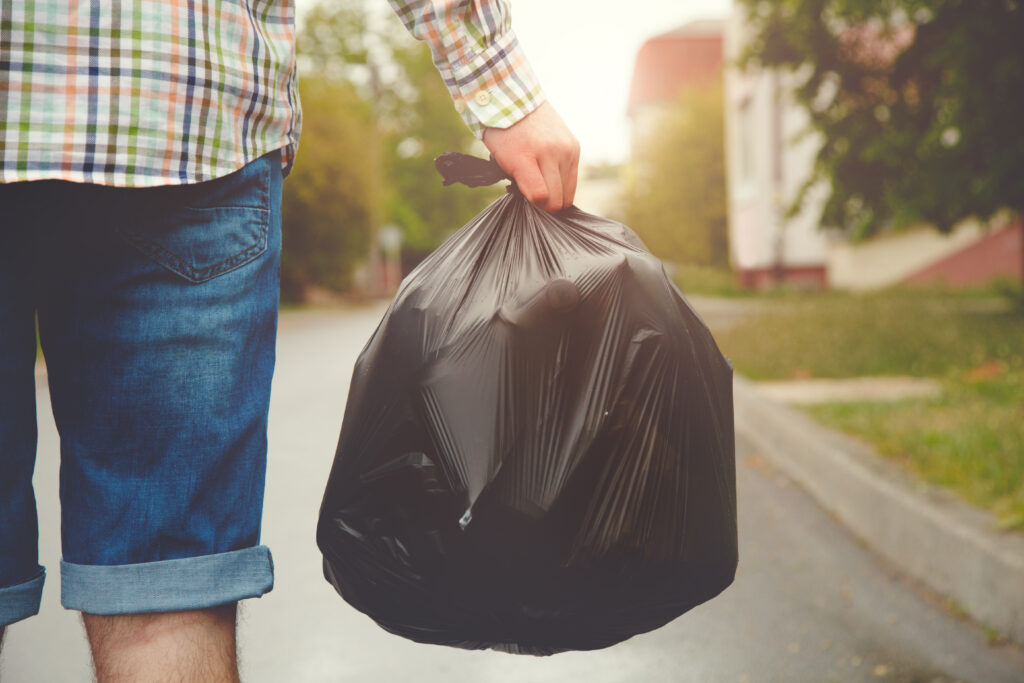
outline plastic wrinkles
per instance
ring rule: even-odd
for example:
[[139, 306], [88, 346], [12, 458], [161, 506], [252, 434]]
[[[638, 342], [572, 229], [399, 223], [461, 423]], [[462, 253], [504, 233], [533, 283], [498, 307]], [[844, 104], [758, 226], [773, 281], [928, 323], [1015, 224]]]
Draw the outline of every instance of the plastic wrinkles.
[[336, 456], [322, 504], [317, 536], [327, 578], [347, 601], [389, 631], [422, 642], [535, 654], [601, 648], [660, 626], [721, 592], [733, 579], [737, 561], [736, 508], [731, 369], [707, 329], [638, 238], [626, 226], [571, 208], [553, 215], [537, 209], [512, 190], [458, 231], [408, 276], [356, 364]]

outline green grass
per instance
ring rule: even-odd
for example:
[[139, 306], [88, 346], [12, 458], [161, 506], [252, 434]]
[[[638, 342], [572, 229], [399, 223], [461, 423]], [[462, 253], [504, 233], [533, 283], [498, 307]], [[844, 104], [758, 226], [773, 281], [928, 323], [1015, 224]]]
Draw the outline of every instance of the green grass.
[[1015, 373], [996, 380], [977, 382], [956, 378], [946, 379], [942, 398], [928, 400], [909, 400], [890, 403], [857, 403], [808, 406], [807, 410], [821, 422], [869, 441], [881, 453], [930, 482], [955, 490], [969, 502], [992, 511], [1002, 527], [1024, 529], [1024, 373]]
[[760, 312], [715, 335], [724, 353], [732, 359], [738, 371], [756, 379], [783, 379], [797, 377], [845, 377], [885, 374], [928, 376], [940, 379], [944, 391], [939, 398], [879, 403], [834, 403], [807, 408], [817, 420], [873, 443], [879, 452], [928, 481], [952, 489], [971, 502], [994, 513], [1002, 527], [1024, 529], [1024, 313], [1001, 306], [999, 300], [973, 295], [957, 296], [898, 291], [868, 296], [825, 294], [763, 302]]
[[1008, 309], [1002, 300], [970, 297], [938, 296], [932, 293], [909, 291], [859, 296], [840, 293], [805, 294], [761, 302], [762, 312], [715, 334], [720, 346], [743, 373], [755, 379], [784, 379], [794, 377], [844, 377], [887, 374], [941, 377], [998, 359], [1012, 369], [1024, 368], [1024, 315]]
[[677, 286], [687, 295], [694, 294], [710, 296], [731, 297], [749, 297], [754, 295], [751, 291], [738, 286], [734, 273], [729, 269], [710, 266], [690, 265], [672, 265], [670, 271]]

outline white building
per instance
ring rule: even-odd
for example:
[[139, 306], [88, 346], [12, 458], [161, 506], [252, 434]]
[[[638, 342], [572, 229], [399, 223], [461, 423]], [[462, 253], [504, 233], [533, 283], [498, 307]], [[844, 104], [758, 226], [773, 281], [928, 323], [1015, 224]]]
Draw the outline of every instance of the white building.
[[[794, 140], [806, 128], [807, 116], [792, 100], [790, 78], [776, 71], [741, 72], [735, 68], [727, 68], [725, 75], [726, 142], [730, 248], [733, 267], [741, 283], [751, 287], [762, 287], [779, 281], [820, 287], [827, 283], [828, 237], [818, 229], [823, 193], [815, 192], [798, 216], [786, 218], [785, 213], [809, 175], [820, 141], [812, 136]], [[734, 63], [746, 39], [746, 29], [741, 12], [735, 8], [726, 24], [724, 49], [727, 64]]]
[[[807, 134], [808, 116], [794, 98], [795, 75], [772, 70], [744, 71], [727, 67], [725, 74], [726, 143], [730, 249], [733, 267], [741, 284], [756, 288], [785, 283], [803, 286], [872, 289], [900, 283], [946, 283], [953, 286], [982, 285], [998, 276], [1017, 281], [1021, 276], [1021, 251], [1024, 247], [1024, 228], [1019, 221], [1002, 220], [985, 227], [976, 221], [966, 221], [946, 236], [926, 226], [884, 235], [853, 245], [834, 232], [819, 229], [821, 210], [828, 191], [824, 184], [812, 188], [799, 214], [787, 218], [786, 212], [811, 173], [821, 141], [819, 137]], [[734, 8], [726, 24], [724, 45], [726, 64], [734, 64], [749, 34], [740, 8]], [[873, 47], [881, 52], [891, 51], [891, 44]]]

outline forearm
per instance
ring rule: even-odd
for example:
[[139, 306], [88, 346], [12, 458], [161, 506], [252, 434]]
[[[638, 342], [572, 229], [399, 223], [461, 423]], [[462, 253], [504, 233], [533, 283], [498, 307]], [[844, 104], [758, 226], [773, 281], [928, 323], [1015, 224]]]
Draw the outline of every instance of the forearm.
[[508, 128], [535, 110], [546, 98], [511, 26], [508, 0], [389, 0], [390, 4], [412, 35], [428, 44], [437, 67], [463, 120], [479, 138], [485, 128]]
[[434, 62], [451, 94], [457, 110], [473, 132], [482, 139], [500, 166], [513, 178], [524, 195], [543, 210], [556, 211], [570, 205], [574, 198], [578, 172], [579, 144], [554, 110], [548, 103], [511, 27], [508, 0], [388, 0], [411, 34], [430, 46]]

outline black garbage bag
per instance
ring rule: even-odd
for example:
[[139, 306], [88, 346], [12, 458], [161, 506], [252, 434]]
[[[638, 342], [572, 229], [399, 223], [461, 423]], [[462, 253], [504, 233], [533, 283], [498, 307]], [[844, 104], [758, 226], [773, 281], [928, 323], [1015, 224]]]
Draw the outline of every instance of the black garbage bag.
[[513, 187], [444, 243], [404, 280], [395, 299], [356, 363], [336, 455], [321, 508], [317, 535], [326, 577], [346, 600], [390, 632], [421, 642], [535, 654], [602, 648], [661, 626], [722, 591], [732, 582], [738, 558], [731, 369], [704, 325], [631, 229], [572, 208], [551, 215], [534, 207]]

